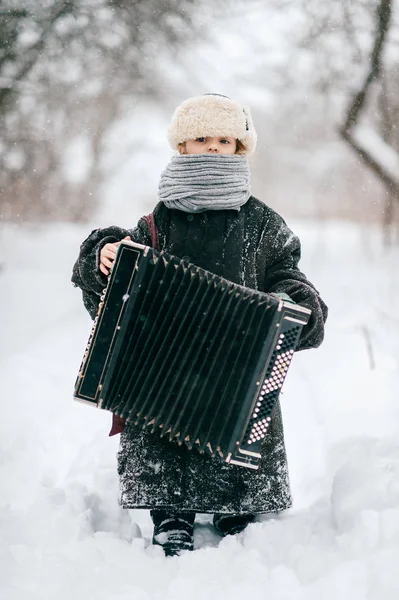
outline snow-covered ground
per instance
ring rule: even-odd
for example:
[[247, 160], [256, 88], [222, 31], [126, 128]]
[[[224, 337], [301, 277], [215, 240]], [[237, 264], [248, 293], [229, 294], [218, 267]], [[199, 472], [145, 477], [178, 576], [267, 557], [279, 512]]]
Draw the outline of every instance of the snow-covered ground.
[[295, 504], [292, 510], [277, 516], [263, 517], [240, 535], [222, 540], [212, 532], [207, 515], [199, 515], [195, 533], [197, 550], [177, 558], [165, 558], [160, 548], [150, 546], [151, 523], [147, 511], [122, 511], [117, 505], [118, 485], [116, 470], [117, 437], [109, 438], [110, 414], [71, 401], [73, 385], [92, 323], [83, 308], [79, 292], [70, 285], [70, 272], [80, 244], [92, 228], [59, 224], [49, 228], [3, 227], [0, 237], [1, 346], [0, 351], [1, 408], [0, 441], [0, 600], [171, 600], [176, 598], [234, 600], [249, 597], [253, 600], [337, 600], [396, 600], [399, 596], [399, 446], [398, 428], [399, 420], [399, 316], [398, 249], [383, 251], [377, 230], [341, 223], [289, 223], [303, 240], [302, 269], [317, 286], [330, 307], [326, 339], [321, 349], [296, 354], [282, 397], [287, 446]]

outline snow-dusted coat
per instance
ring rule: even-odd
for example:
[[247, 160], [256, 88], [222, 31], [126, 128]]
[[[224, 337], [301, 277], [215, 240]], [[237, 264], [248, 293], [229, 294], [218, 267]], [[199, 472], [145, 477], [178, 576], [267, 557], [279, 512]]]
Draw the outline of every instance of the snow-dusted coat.
[[[262, 451], [261, 468], [257, 471], [230, 465], [175, 444], [128, 424], [121, 436], [121, 447], [118, 456], [118, 468], [121, 485], [121, 505], [126, 508], [167, 508], [180, 511], [192, 510], [205, 513], [261, 513], [283, 510], [291, 505], [291, 497], [280, 407], [277, 406]], [[285, 292], [296, 302], [312, 310], [312, 317], [302, 333], [298, 350], [320, 346], [323, 339], [327, 308], [315, 288], [297, 267], [300, 256], [300, 242], [277, 213], [252, 196], [240, 211], [222, 210], [191, 214], [166, 208], [161, 202], [154, 210], [161, 249], [244, 286], [268, 292]], [[141, 218], [136, 228], [132, 230], [116, 227], [94, 230], [82, 244], [79, 257], [74, 267], [72, 282], [83, 290], [84, 304], [94, 319], [100, 295], [106, 284], [106, 279], [99, 270], [99, 253], [104, 244], [117, 241], [128, 235], [136, 242], [151, 246], [151, 238], [147, 222]]]

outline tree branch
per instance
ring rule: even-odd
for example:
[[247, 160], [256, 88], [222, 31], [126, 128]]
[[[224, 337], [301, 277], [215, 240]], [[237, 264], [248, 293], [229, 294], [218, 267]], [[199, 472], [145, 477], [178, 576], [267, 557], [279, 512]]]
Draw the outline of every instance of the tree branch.
[[399, 198], [399, 184], [377, 160], [366, 149], [362, 147], [361, 142], [357, 141], [351, 130], [342, 129], [341, 134], [343, 138], [358, 155], [369, 168], [379, 177], [389, 190], [395, 197]]
[[370, 70], [366, 77], [363, 86], [355, 96], [348, 112], [346, 121], [343, 129], [348, 130], [356, 124], [360, 112], [364, 106], [368, 90], [372, 82], [378, 78], [381, 68], [381, 57], [384, 44], [389, 27], [391, 16], [391, 0], [381, 0], [377, 10], [378, 26], [374, 44], [370, 59]]
[[16, 75], [12, 78], [12, 84], [8, 87], [0, 88], [0, 106], [5, 103], [9, 95], [13, 93], [16, 84], [25, 77], [33, 67], [40, 56], [47, 41], [48, 36], [52, 33], [53, 27], [57, 20], [73, 10], [73, 3], [69, 0], [62, 0], [59, 4], [55, 6], [51, 14], [45, 23], [40, 38], [29, 49], [29, 56]]
[[346, 119], [344, 124], [340, 130], [340, 134], [361, 159], [379, 178], [393, 195], [399, 200], [399, 171], [397, 176], [386, 163], [384, 159], [379, 160], [362, 142], [361, 136], [356, 136], [354, 129], [358, 123], [360, 114], [364, 108], [369, 90], [371, 85], [380, 75], [382, 66], [382, 54], [390, 24], [392, 11], [391, 0], [381, 0], [377, 9], [377, 28], [373, 47], [370, 58], [370, 67], [363, 84], [360, 90], [356, 93], [348, 110]]

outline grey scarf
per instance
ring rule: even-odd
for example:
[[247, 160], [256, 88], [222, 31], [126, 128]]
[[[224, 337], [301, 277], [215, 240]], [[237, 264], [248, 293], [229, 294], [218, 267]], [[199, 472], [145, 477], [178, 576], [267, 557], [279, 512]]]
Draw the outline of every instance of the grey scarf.
[[178, 154], [173, 156], [170, 162], [162, 173], [159, 185], [159, 199], [168, 207], [191, 213], [196, 213], [211, 210], [238, 210], [248, 200], [251, 194], [250, 185], [250, 173], [247, 158], [242, 155], [213, 155], [209, 154], [183, 155]]

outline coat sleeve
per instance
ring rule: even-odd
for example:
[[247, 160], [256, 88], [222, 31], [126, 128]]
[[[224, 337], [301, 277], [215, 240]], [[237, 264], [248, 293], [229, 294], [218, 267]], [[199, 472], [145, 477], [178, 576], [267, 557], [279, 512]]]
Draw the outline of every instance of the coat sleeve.
[[72, 282], [75, 287], [79, 287], [82, 291], [84, 304], [93, 320], [96, 315], [100, 297], [107, 284], [107, 277], [99, 270], [101, 248], [107, 243], [112, 243], [122, 240], [125, 236], [130, 236], [132, 241], [147, 245], [151, 245], [151, 240], [147, 225], [144, 219], [140, 219], [137, 227], [131, 230], [124, 229], [116, 226], [93, 230], [81, 245], [79, 255], [74, 265], [72, 275]]
[[266, 262], [264, 282], [264, 292], [286, 293], [294, 302], [311, 310], [312, 312], [309, 322], [303, 329], [297, 350], [319, 347], [324, 338], [324, 326], [328, 312], [327, 307], [314, 286], [299, 269], [298, 265], [301, 255], [301, 247], [299, 239], [289, 228], [281, 217], [276, 222], [276, 227], [266, 236], [269, 241]]

